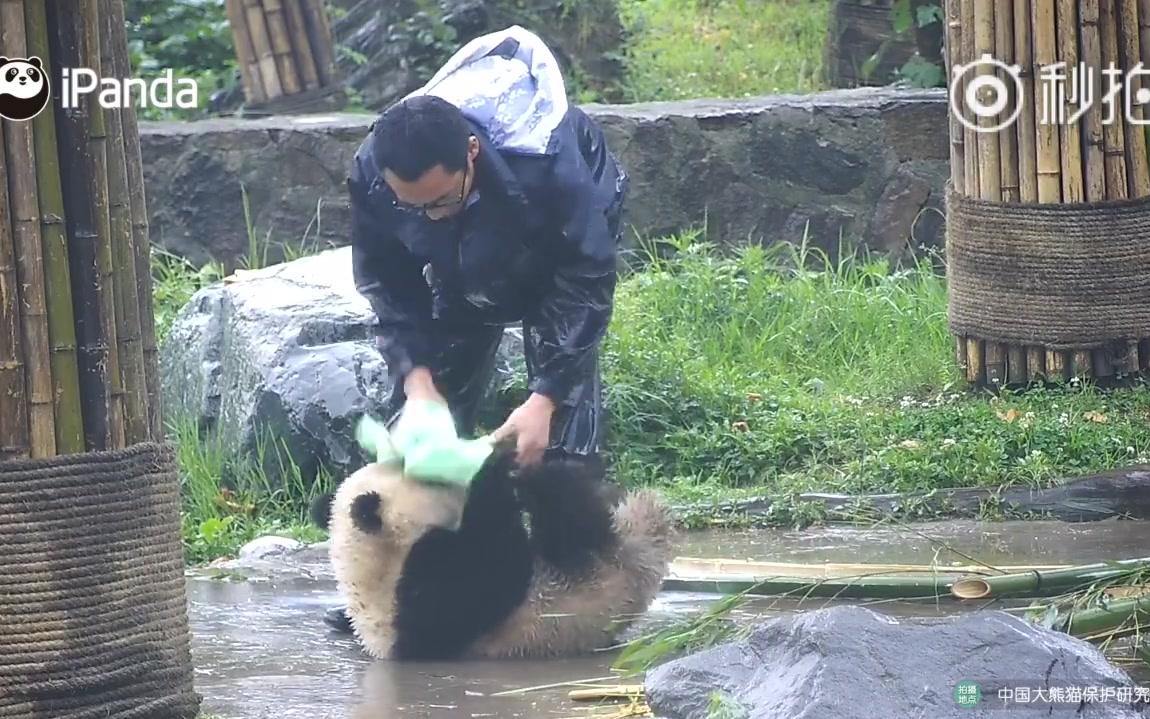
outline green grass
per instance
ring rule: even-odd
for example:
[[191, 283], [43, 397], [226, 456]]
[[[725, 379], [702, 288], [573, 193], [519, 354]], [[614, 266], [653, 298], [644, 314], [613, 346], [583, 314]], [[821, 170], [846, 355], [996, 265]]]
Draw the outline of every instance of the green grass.
[[613, 330], [605, 350], [607, 393], [619, 476], [631, 484], [660, 484], [681, 498], [709, 499], [736, 489], [786, 500], [800, 492], [902, 492], [964, 486], [1038, 485], [1063, 475], [1145, 460], [1150, 453], [1150, 436], [1146, 432], [1150, 395], [1145, 386], [1116, 392], [1073, 386], [992, 397], [966, 391], [954, 368], [953, 343], [947, 331], [945, 281], [926, 264], [897, 270], [881, 259], [846, 259], [833, 265], [820, 253], [784, 245], [770, 252], [756, 246], [724, 260], [705, 244], [682, 242], [675, 260], [660, 262], [621, 285]]
[[[868, 493], [909, 492], [958, 487], [1040, 486], [1064, 476], [1146, 461], [1150, 454], [1150, 392], [1145, 385], [1115, 391], [1072, 385], [997, 396], [967, 390], [957, 375], [946, 320], [946, 285], [928, 262], [898, 269], [882, 259], [850, 256], [836, 263], [799, 243], [722, 254], [694, 236], [668, 240], [670, 251], [650, 252], [646, 269], [622, 279], [603, 361], [611, 459], [618, 478], [626, 484], [661, 486], [674, 502], [710, 502], [750, 494], [772, 498], [777, 522], [814, 522], [823, 516], [796, 498], [802, 492]], [[271, 487], [256, 465], [225, 468], [220, 452], [187, 428], [176, 428], [184, 474], [188, 556], [199, 561], [226, 553], [261, 532], [306, 533], [306, 504], [317, 491], [303, 486]], [[161, 255], [157, 258], [157, 299], [157, 321], [164, 331], [178, 303], [210, 277]], [[525, 390], [520, 376], [487, 415], [497, 422]]]
[[830, 0], [620, 0], [620, 13], [630, 36], [625, 52], [626, 66], [625, 97], [628, 102], [714, 97], [732, 98], [783, 93], [805, 93], [824, 89], [821, 77], [823, 52], [831, 5]]

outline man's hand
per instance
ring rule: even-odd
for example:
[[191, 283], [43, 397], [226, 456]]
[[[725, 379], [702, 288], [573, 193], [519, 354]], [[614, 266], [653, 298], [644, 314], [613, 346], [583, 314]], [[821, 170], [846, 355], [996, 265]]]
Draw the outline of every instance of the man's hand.
[[554, 404], [550, 398], [539, 394], [533, 394], [526, 401], [512, 412], [503, 425], [491, 435], [497, 441], [505, 437], [513, 435], [517, 436], [517, 458], [520, 464], [526, 465], [535, 464], [541, 461], [550, 440], [550, 430]]
[[406, 400], [431, 400], [446, 404], [446, 400], [435, 386], [430, 370], [424, 367], [416, 367], [406, 376], [404, 384], [404, 392]]

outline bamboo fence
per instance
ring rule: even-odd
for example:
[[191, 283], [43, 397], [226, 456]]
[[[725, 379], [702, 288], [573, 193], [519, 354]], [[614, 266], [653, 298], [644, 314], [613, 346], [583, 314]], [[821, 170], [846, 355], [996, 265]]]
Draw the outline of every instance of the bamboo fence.
[[[952, 100], [951, 139], [951, 185], [956, 195], [988, 203], [1065, 206], [1139, 199], [1150, 195], [1150, 169], [1142, 126], [1126, 121], [1124, 95], [1127, 73], [1141, 62], [1150, 63], [1150, 0], [946, 0], [946, 59]], [[1118, 332], [1104, 342], [1084, 340], [1081, 347], [1030, 342], [1021, 336], [1009, 342], [955, 331], [956, 359], [971, 384], [994, 387], [1019, 386], [1038, 381], [1078, 379], [1107, 380], [1144, 372], [1150, 359], [1150, 336], [1124, 336]], [[962, 98], [981, 75], [995, 75], [1010, 92], [1005, 109], [994, 117], [976, 117]], [[1064, 93], [1051, 101], [1039, 71], [1065, 62]], [[1102, 98], [1110, 81], [1102, 72], [1104, 67], [1120, 68], [1123, 87], [1110, 111]], [[1086, 69], [1094, 91], [1088, 108], [1073, 81], [1080, 69]], [[1017, 70], [1017, 83], [1003, 67], [978, 61], [985, 54]], [[1065, 121], [1043, 114], [1062, 105]], [[982, 129], [1001, 127], [996, 131], [977, 131], [960, 123], [959, 116]], [[1004, 125], [1008, 115], [1021, 105], [1017, 121]], [[1128, 91], [1136, 95], [1143, 83], [1136, 77]], [[1135, 102], [1133, 115], [1141, 120], [1144, 110]], [[1005, 312], [1034, 312], [1021, 305]], [[1057, 312], [1057, 304], [1053, 303], [1041, 312]], [[956, 66], [969, 68], [956, 74]], [[982, 95], [987, 106], [991, 96]]]
[[246, 101], [250, 108], [285, 111], [295, 108], [304, 109], [338, 91], [332, 35], [325, 0], [226, 0], [226, 8], [231, 28]]
[[[37, 458], [122, 448], [144, 441], [161, 441], [158, 370], [151, 291], [151, 277], [142, 167], [134, 109], [99, 107], [96, 94], [82, 96], [78, 113], [62, 109], [56, 86], [50, 104], [30, 121], [0, 121], [0, 459]], [[131, 73], [124, 27], [123, 0], [0, 0], [0, 55], [11, 57], [37, 56], [57, 84], [65, 67], [98, 67], [104, 76], [129, 77]]]

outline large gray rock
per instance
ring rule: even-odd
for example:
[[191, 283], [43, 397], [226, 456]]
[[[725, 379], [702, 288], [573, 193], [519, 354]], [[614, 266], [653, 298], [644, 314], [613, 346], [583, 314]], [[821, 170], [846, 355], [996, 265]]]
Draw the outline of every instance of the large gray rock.
[[[198, 291], [175, 319], [160, 348], [165, 411], [169, 420], [191, 422], [218, 438], [229, 460], [262, 458], [273, 482], [283, 479], [281, 459], [289, 458], [298, 466], [305, 483], [322, 468], [341, 474], [360, 466], [364, 460], [354, 440], [354, 423], [365, 413], [379, 413], [391, 387], [385, 365], [374, 345], [372, 330], [375, 319], [367, 300], [356, 292], [352, 278], [350, 248], [340, 248], [240, 276]], [[516, 373], [521, 357], [521, 336], [517, 329], [507, 330], [491, 391]], [[288, 453], [277, 455], [272, 440]]]
[[[949, 172], [948, 111], [944, 92], [865, 88], [801, 96], [778, 96], [732, 101], [691, 101], [626, 105], [588, 105], [585, 109], [604, 126], [611, 144], [632, 176], [632, 191], [625, 219], [627, 238], [660, 236], [706, 225], [709, 239], [722, 244], [800, 242], [807, 231], [810, 243], [836, 254], [840, 240], [900, 256], [913, 244], [937, 248], [942, 242], [943, 187]], [[221, 119], [192, 123], [141, 123], [152, 240], [199, 263], [212, 256], [230, 265], [247, 250], [248, 238], [241, 188], [247, 188], [254, 234], [278, 244], [347, 244], [349, 227], [345, 177], [352, 157], [374, 117], [369, 115], [341, 114], [247, 120]]]
[[[715, 698], [735, 715], [758, 719], [874, 719], [880, 717], [992, 717], [1020, 708], [1026, 716], [1120, 718], [1145, 716], [1135, 704], [1135, 683], [1088, 642], [1037, 626], [1006, 612], [981, 612], [940, 620], [890, 618], [866, 608], [843, 606], [769, 620], [756, 628], [746, 640], [726, 644], [658, 666], [646, 676], [647, 701], [659, 719], [707, 719]], [[1091, 688], [1106, 697], [1106, 703], [1051, 702], [1051, 692], [1083, 691]], [[982, 700], [972, 707], [960, 705], [955, 688], [966, 681], [977, 684]], [[1043, 701], [1020, 702], [1024, 687], [1032, 701], [1040, 688]], [[1127, 702], [1118, 701], [1120, 687]]]

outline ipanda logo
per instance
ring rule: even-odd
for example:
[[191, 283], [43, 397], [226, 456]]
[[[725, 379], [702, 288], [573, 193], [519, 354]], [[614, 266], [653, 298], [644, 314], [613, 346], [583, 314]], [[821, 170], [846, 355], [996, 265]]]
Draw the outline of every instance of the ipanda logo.
[[[139, 107], [149, 107], [193, 109], [198, 106], [199, 94], [195, 80], [185, 78], [175, 79], [171, 70], [166, 70], [164, 75], [149, 82], [139, 79], [100, 78], [95, 71], [85, 68], [64, 68], [62, 72], [61, 102], [64, 109], [79, 107], [82, 97], [99, 89], [97, 100], [100, 106], [106, 109], [126, 108], [135, 99]], [[0, 57], [0, 117], [12, 120], [27, 120], [36, 117], [48, 104], [51, 94], [51, 83], [39, 57], [11, 58]]]
[[50, 81], [43, 69], [41, 60], [37, 57], [11, 59], [0, 56], [0, 117], [18, 121], [30, 119], [38, 115], [48, 103], [51, 93]]

